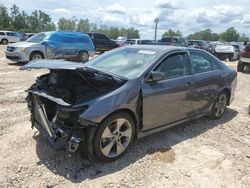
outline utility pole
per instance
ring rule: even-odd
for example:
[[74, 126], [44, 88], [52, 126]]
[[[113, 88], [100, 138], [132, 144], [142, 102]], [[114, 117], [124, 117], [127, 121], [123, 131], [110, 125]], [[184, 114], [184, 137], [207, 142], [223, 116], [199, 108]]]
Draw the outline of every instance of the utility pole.
[[157, 33], [157, 25], [159, 22], [159, 18], [158, 17], [154, 19], [155, 27], [155, 38], [154, 39], [156, 43]]

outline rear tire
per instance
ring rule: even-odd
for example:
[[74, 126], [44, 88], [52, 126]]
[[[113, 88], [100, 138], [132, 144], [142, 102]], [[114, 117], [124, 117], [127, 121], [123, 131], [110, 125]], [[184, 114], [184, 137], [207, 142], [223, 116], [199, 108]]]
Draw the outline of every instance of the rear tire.
[[1, 42], [3, 45], [7, 45], [8, 44], [8, 40], [6, 39], [2, 39]]
[[222, 117], [225, 112], [228, 99], [228, 96], [226, 92], [221, 92], [217, 97], [214, 103], [210, 114], [210, 118], [213, 119], [218, 119]]
[[112, 115], [102, 122], [97, 130], [95, 135], [93, 148], [94, 150], [95, 158], [100, 161], [107, 161], [105, 162], [113, 161], [121, 157], [130, 147], [134, 140], [135, 134], [135, 123], [129, 114], [128, 114], [124, 112], [122, 112]]
[[237, 68], [238, 73], [239, 72], [243, 72], [244, 71], [244, 67], [245, 67], [244, 63], [243, 63], [240, 61], [238, 61]]

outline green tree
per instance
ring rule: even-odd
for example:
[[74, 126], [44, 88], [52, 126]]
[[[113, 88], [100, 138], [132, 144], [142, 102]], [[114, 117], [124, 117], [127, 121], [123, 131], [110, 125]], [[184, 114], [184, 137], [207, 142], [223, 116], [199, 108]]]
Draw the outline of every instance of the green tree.
[[8, 30], [10, 26], [10, 18], [8, 13], [8, 9], [3, 5], [0, 5], [0, 29], [4, 30]]
[[19, 8], [15, 3], [10, 9], [11, 13], [10, 11], [11, 21], [11, 29], [13, 30], [17, 30], [17, 31], [22, 29], [24, 26], [22, 25], [23, 19], [22, 15], [20, 13]]
[[120, 34], [119, 28], [115, 27], [111, 27], [109, 30], [110, 37], [109, 35], [109, 37], [113, 39], [117, 39], [118, 36], [119, 38]]
[[207, 29], [191, 34], [187, 37], [188, 39], [199, 40], [214, 41], [220, 40], [219, 39], [219, 35], [217, 33], [213, 33], [211, 29]]
[[77, 24], [77, 31], [84, 32], [89, 32], [90, 30], [91, 25], [90, 24], [88, 19], [80, 19], [78, 23]]
[[140, 31], [136, 29], [132, 27], [133, 28], [129, 28], [128, 31], [127, 37], [128, 39], [131, 38], [140, 38], [139, 32]]
[[249, 37], [247, 37], [244, 33], [238, 38], [238, 42], [249, 42]]
[[97, 25], [94, 23], [90, 23], [90, 31], [92, 31], [93, 32], [98, 30]]
[[232, 28], [228, 28], [224, 33], [223, 31], [220, 35], [220, 39], [224, 41], [230, 42], [234, 41], [238, 41], [238, 39], [240, 36], [240, 35], [237, 30], [233, 27], [230, 27]]
[[182, 36], [181, 32], [179, 30], [175, 31], [174, 31], [170, 29], [169, 30], [164, 33], [163, 33], [162, 37], [166, 37], [169, 36], [167, 37], [178, 36]]
[[67, 19], [63, 17], [64, 18], [60, 18], [58, 22], [58, 28], [63, 31], [75, 31], [76, 29], [76, 19], [74, 17], [71, 19]]

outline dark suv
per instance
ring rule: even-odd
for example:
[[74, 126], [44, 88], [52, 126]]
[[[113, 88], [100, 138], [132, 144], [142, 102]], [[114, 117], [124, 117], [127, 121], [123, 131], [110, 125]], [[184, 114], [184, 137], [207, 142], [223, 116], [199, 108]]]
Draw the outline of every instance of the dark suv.
[[188, 43], [186, 39], [182, 37], [177, 36], [174, 36], [170, 37], [164, 37], [156, 43], [159, 45], [164, 45], [179, 46], [183, 46], [187, 47], [188, 45]]
[[106, 51], [108, 51], [117, 47], [118, 47], [118, 46], [115, 41], [114, 41], [110, 39], [105, 35], [101, 33], [86, 33], [90, 36], [95, 47], [95, 50], [100, 52], [102, 53]]
[[238, 62], [237, 69], [238, 72], [243, 72], [245, 67], [246, 66], [250, 66], [250, 44], [248, 44], [243, 50], [240, 56], [240, 58]]

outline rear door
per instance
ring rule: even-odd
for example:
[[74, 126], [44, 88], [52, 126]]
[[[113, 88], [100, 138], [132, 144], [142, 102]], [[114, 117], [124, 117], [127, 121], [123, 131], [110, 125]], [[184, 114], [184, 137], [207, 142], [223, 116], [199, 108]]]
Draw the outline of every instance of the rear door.
[[209, 109], [212, 105], [220, 89], [223, 85], [222, 72], [221, 70], [215, 61], [206, 53], [201, 51], [193, 50], [189, 50], [191, 63], [191, 70], [193, 75], [192, 78], [192, 85], [190, 93], [190, 100], [192, 101], [192, 105], [191, 105], [193, 113], [196, 114], [203, 113], [209, 110]]
[[63, 33], [57, 32], [59, 33], [55, 33], [50, 36], [49, 39], [46, 44], [46, 51], [49, 59], [50, 58], [54, 58], [58, 59], [65, 58], [73, 58], [77, 56], [78, 54], [78, 44], [79, 46], [78, 40], [79, 38], [77, 34], [73, 34]]
[[156, 71], [161, 73], [165, 76], [164, 80], [159, 81], [150, 83], [146, 82], [142, 82], [143, 104], [143, 130], [147, 130], [151, 129], [174, 122], [179, 120], [187, 118], [190, 114], [190, 102], [188, 98], [192, 76], [189, 71], [190, 64], [187, 52], [176, 52], [166, 57], [155, 69], [151, 71]]

